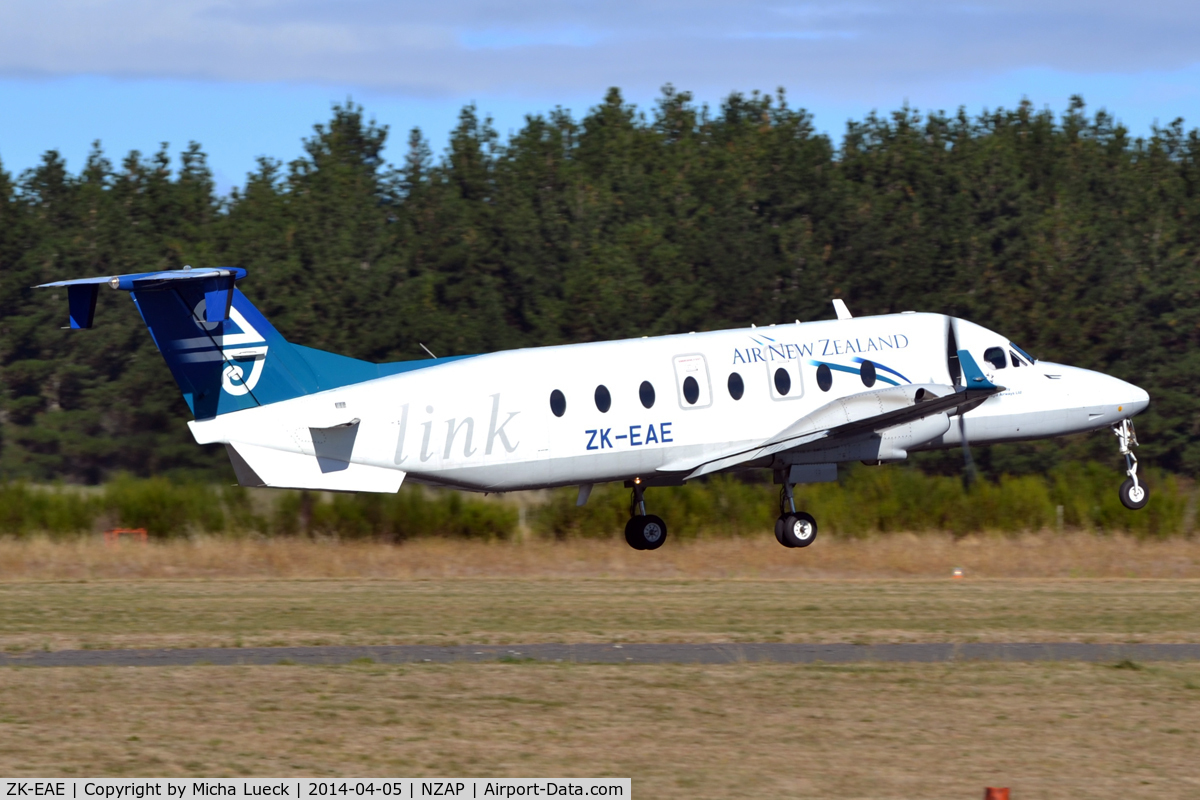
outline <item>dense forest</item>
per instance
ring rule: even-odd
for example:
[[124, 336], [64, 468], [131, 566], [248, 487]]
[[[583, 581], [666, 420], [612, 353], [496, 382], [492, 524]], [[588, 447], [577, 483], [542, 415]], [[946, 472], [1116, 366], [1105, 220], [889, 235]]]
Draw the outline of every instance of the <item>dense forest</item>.
[[[371, 360], [421, 359], [421, 342], [439, 355], [830, 317], [830, 298], [843, 297], [857, 315], [911, 309], [954, 313], [1001, 331], [1039, 357], [1101, 369], [1148, 388], [1153, 405], [1139, 420], [1143, 460], [1183, 475], [1200, 472], [1200, 350], [1200, 133], [1179, 121], [1135, 139], [1106, 112], [1091, 113], [1078, 98], [1061, 114], [1023, 104], [974, 116], [902, 110], [849, 123], [839, 142], [817, 131], [809, 114], [788, 104], [784, 95], [732, 95], [714, 109], [668, 86], [652, 109], [638, 110], [612, 90], [580, 119], [564, 110], [532, 117], [505, 141], [474, 107], [465, 107], [442, 155], [414, 129], [396, 165], [381, 157], [389, 132], [352, 103], [340, 107], [304, 141], [304, 156], [287, 164], [266, 158], [229, 197], [218, 196], [200, 144], [111, 162], [98, 145], [77, 174], [52, 150], [37, 167], [15, 176], [0, 169], [0, 477], [97, 482], [118, 471], [232, 478], [222, 448], [198, 448], [186, 430], [187, 407], [125, 294], [102, 292], [94, 331], [65, 331], [66, 295], [29, 290], [33, 284], [71, 277], [194, 266], [237, 265], [250, 270], [242, 288], [290, 340]], [[1068, 441], [993, 448], [976, 456], [989, 473], [1042, 471], [1068, 459], [1101, 458], [1118, 465], [1112, 436], [1097, 434]], [[955, 471], [959, 455], [924, 456], [929, 471]]]

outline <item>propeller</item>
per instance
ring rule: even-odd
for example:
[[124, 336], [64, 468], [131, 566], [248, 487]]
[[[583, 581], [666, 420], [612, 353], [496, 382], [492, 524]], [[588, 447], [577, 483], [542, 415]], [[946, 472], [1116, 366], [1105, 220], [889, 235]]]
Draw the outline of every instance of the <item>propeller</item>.
[[[955, 387], [965, 387], [964, 383], [962, 366], [958, 353], [958, 345], [954, 322], [952, 317], [948, 323], [947, 336], [947, 363], [950, 376]], [[966, 430], [965, 419], [965, 413], [959, 408], [958, 421], [964, 461], [963, 484], [965, 489], [970, 490], [977, 480], [977, 472], [971, 452]]]
[[963, 484], [965, 489], [969, 491], [975, 483], [977, 478], [977, 474], [966, 432], [965, 419], [964, 415], [960, 412], [959, 417], [960, 438], [961, 438], [964, 461]]

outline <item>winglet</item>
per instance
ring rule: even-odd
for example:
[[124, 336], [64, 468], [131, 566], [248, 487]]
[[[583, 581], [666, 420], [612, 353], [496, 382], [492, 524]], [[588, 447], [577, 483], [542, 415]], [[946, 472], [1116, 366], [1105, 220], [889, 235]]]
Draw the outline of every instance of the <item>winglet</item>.
[[958, 350], [958, 356], [962, 369], [967, 389], [994, 389], [999, 388], [988, 379], [969, 352], [965, 350]]
[[833, 299], [833, 304], [837, 319], [842, 320], [847, 320], [852, 318], [852, 315], [845, 303], [842, 299]]

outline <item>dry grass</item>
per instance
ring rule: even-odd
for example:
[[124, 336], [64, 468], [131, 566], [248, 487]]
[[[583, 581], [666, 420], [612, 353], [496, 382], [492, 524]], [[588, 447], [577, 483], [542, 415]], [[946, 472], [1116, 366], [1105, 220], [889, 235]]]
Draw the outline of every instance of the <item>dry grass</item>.
[[964, 568], [968, 577], [991, 578], [1069, 577], [1164, 578], [1200, 578], [1200, 539], [1140, 540], [1132, 537], [1084, 534], [1005, 536], [890, 535], [864, 539], [824, 538], [805, 550], [785, 550], [767, 532], [757, 538], [724, 538], [670, 543], [654, 553], [635, 552], [617, 540], [494, 542], [421, 538], [401, 545], [292, 539], [248, 539], [204, 538], [107, 547], [94, 538], [61, 541], [0, 539], [0, 581], [192, 578], [385, 578], [402, 579], [471, 577], [763, 578], [767, 579], [947, 577], [955, 566]]
[[[93, 542], [0, 542], [0, 646], [10, 652], [37, 649], [355, 644], [505, 644], [531, 642], [728, 642], [751, 641], [856, 642], [994, 641], [1200, 642], [1200, 579], [1066, 578], [1062, 575], [1197, 575], [1200, 543], [1187, 540], [1154, 542], [1090, 537], [954, 540], [941, 537], [893, 537], [862, 541], [822, 541], [804, 551], [786, 551], [771, 540], [707, 540], [640, 554], [617, 542], [495, 544], [430, 540], [399, 546], [287, 540], [252, 541], [202, 540], [109, 548]], [[967, 579], [950, 580], [950, 565], [963, 565]], [[1012, 574], [1056, 577], [1001, 578]]]
[[637, 797], [800, 797], [845, 798], [979, 797], [986, 785], [1010, 786], [1017, 798], [1191, 798], [1200, 790], [1200, 665], [1144, 665], [1136, 669], [1074, 664], [1005, 664], [813, 666], [605, 666], [497, 664], [405, 667], [227, 667], [0, 670], [0, 773], [10, 777], [43, 776], [630, 776]]
[[413, 580], [268, 580], [35, 582], [0, 584], [0, 646], [7, 650], [149, 647], [406, 644], [514, 644], [532, 642], [944, 642], [997, 641], [1200, 642], [1200, 581], [1188, 580], [858, 580], [445, 578]]
[[[1010, 785], [1015, 797], [1184, 798], [1200, 791], [1200, 664], [1107, 666], [1075, 664], [616, 666], [517, 663], [419, 666], [0, 669], [0, 774], [11, 776], [366, 776], [629, 776], [639, 797], [978, 797], [986, 785]], [[426, 540], [400, 546], [309, 542], [204, 540], [109, 548], [94, 542], [0, 541], [0, 643], [4, 648], [565, 641], [1200, 641], [1200, 541], [1147, 542], [1090, 536], [954, 539], [898, 536], [864, 541], [825, 539], [805, 551], [787, 551], [765, 538], [707, 540], [637, 554], [618, 541], [510, 544]], [[953, 566], [966, 568], [966, 580], [948, 578]]]

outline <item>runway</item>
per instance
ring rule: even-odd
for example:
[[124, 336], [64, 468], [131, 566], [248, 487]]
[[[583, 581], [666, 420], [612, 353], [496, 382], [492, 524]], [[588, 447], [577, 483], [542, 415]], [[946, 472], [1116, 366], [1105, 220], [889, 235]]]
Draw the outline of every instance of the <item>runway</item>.
[[417, 663], [558, 662], [589, 664], [669, 664], [826, 663], [900, 662], [915, 663], [1072, 661], [1078, 662], [1165, 661], [1200, 661], [1200, 644], [1109, 644], [1065, 643], [922, 643], [888, 644], [725, 643], [662, 643], [616, 644], [608, 643], [451, 646], [421, 645], [210, 648], [35, 651], [0, 655], [0, 667], [102, 667], [220, 665], [332, 665], [369, 662], [387, 664]]

